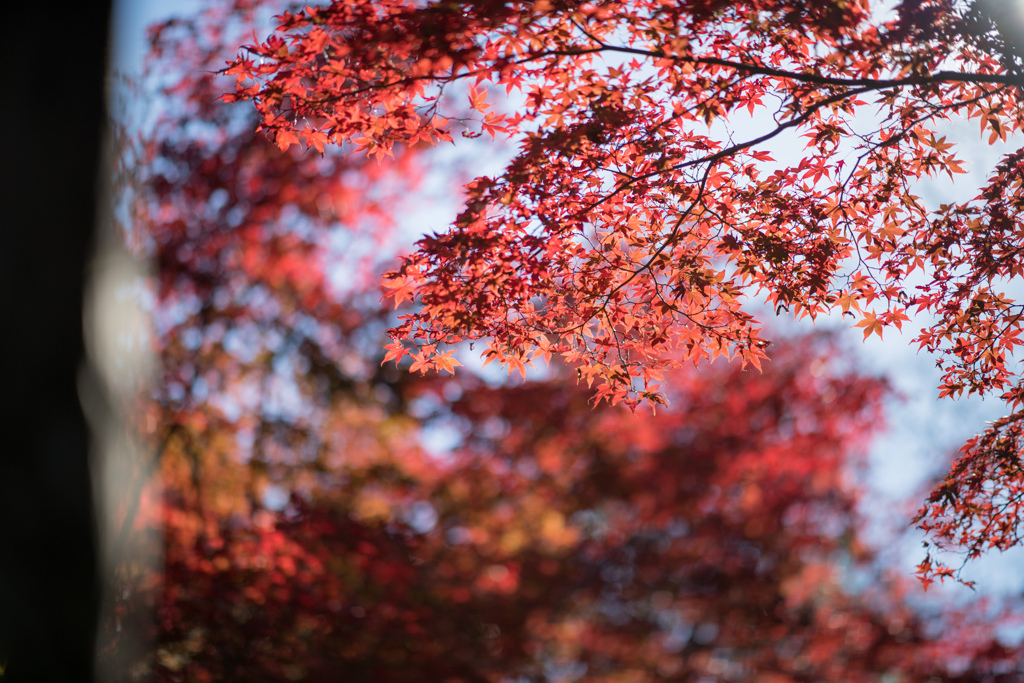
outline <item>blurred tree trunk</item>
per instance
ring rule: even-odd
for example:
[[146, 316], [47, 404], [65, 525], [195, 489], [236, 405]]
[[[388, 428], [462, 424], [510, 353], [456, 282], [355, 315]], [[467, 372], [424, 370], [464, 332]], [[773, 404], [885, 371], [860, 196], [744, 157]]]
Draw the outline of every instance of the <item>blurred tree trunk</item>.
[[92, 681], [98, 596], [96, 528], [88, 456], [89, 436], [76, 384], [83, 361], [82, 309], [84, 272], [94, 238], [102, 138], [105, 117], [105, 84], [110, 2], [71, 3], [48, 20], [7, 21], [3, 30], [5, 48], [3, 126], [3, 227], [0, 231], [0, 319], [3, 328], [1, 362], [3, 456], [0, 477], [0, 661], [8, 681]]

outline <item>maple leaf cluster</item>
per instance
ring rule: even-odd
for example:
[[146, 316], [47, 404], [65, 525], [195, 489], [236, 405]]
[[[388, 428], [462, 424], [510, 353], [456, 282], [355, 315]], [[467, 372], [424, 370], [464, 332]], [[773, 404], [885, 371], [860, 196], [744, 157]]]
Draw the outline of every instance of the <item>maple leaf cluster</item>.
[[[254, 680], [490, 681], [823, 680], [1020, 680], [1024, 666], [1019, 652], [995, 637], [1008, 616], [974, 607], [923, 615], [911, 608], [905, 579], [877, 570], [857, 512], [862, 493], [853, 476], [868, 439], [882, 424], [886, 383], [830, 364], [843, 350], [826, 334], [781, 340], [762, 374], [724, 363], [697, 370], [676, 361], [663, 366], [665, 407], [654, 412], [592, 401], [589, 390], [570, 381], [577, 368], [555, 361], [547, 380], [495, 386], [472, 374], [402, 373], [379, 350], [395, 315], [377, 300], [376, 277], [356, 278], [344, 291], [330, 284], [338, 255], [326, 236], [378, 239], [377, 251], [390, 251], [388, 218], [414, 185], [423, 146], [394, 148], [395, 164], [378, 164], [364, 154], [314, 154], [252, 134], [252, 110], [214, 101], [220, 85], [212, 69], [236, 29], [251, 26], [264, 2], [215, 5], [191, 18], [166, 23], [153, 33], [153, 69], [166, 101], [154, 127], [139, 134], [125, 234], [157, 263], [153, 292], [162, 377], [139, 411], [139, 431], [154, 444], [156, 477], [142, 476], [122, 521], [124, 534], [164, 559], [157, 571], [123, 562], [102, 655], [125, 662], [126, 678], [165, 681]], [[131, 630], [152, 640], [144, 652], [127, 651], [123, 638]], [[343, 262], [353, 273], [372, 272], [375, 255]], [[417, 362], [454, 357], [420, 347]], [[830, 26], [846, 15], [823, 13], [817, 21]]]
[[[965, 173], [964, 161], [940, 130], [957, 120], [977, 123], [983, 144], [1005, 143], [1021, 131], [1020, 76], [1004, 21], [978, 3], [902, 1], [884, 22], [865, 0], [813, 2], [770, 0], [667, 2], [651, 0], [426, 3], [342, 2], [282, 15], [272, 37], [250, 46], [224, 71], [238, 82], [228, 99], [253, 101], [266, 134], [284, 148], [298, 141], [319, 150], [323, 139], [381, 157], [396, 149], [487, 132], [517, 146], [503, 172], [467, 183], [465, 207], [447, 231], [426, 236], [387, 278], [396, 306], [408, 297], [417, 304], [391, 332], [390, 360], [412, 352], [416, 370], [454, 369], [449, 349], [462, 341], [486, 340], [485, 358], [521, 371], [536, 358], [558, 358], [576, 368], [598, 401], [663, 404], [665, 370], [722, 356], [759, 368], [767, 354], [756, 302], [811, 319], [836, 310], [855, 318], [867, 338], [922, 314], [934, 316], [914, 340], [938, 358], [944, 395], [993, 394], [1019, 410], [1024, 388], [1013, 358], [1020, 341], [1022, 304], [1002, 290], [1021, 274], [1021, 151], [1008, 153], [993, 169], [973, 199], [929, 207], [914, 191], [920, 180]], [[952, 540], [955, 528], [926, 522], [937, 539]]]

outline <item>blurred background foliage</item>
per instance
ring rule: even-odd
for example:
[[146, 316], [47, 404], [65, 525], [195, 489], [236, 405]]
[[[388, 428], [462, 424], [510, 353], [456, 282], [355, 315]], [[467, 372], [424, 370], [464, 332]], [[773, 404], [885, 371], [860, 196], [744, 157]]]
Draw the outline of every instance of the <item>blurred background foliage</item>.
[[882, 428], [887, 383], [830, 361], [843, 354], [838, 341], [822, 333], [778, 342], [763, 374], [722, 363], [666, 377], [671, 403], [656, 415], [588, 404], [588, 391], [558, 367], [512, 383], [464, 368], [453, 376], [418, 376], [382, 363], [383, 333], [397, 313], [380, 308], [380, 267], [404, 248], [401, 218], [424, 208], [427, 174], [460, 174], [428, 148], [404, 149], [385, 164], [347, 153], [282, 152], [258, 134], [252, 107], [223, 105], [216, 98], [232, 86], [215, 73], [280, 6], [272, 1], [221, 2], [154, 27], [144, 77], [120, 91], [146, 114], [118, 128], [115, 214], [128, 247], [153, 263], [153, 274], [135, 293], [150, 305], [159, 371], [152, 390], [129, 408], [150, 449], [116, 499], [119, 554], [164, 558], [156, 565], [124, 558], [101, 640], [101, 658], [123, 680], [190, 681], [837, 681], [1024, 680], [1022, 655], [995, 636], [1013, 610], [914, 604], [917, 584], [880, 566], [864, 537], [857, 475], [869, 439]]

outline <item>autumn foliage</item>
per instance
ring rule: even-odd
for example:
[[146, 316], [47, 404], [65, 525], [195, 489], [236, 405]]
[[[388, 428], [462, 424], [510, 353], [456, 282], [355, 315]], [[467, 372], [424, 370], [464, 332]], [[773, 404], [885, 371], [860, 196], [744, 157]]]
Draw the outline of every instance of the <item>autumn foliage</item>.
[[[391, 332], [388, 359], [412, 355], [416, 370], [451, 370], [451, 349], [465, 340], [485, 340], [484, 358], [521, 370], [535, 359], [561, 358], [594, 390], [595, 401], [662, 404], [667, 370], [724, 356], [758, 368], [769, 355], [757, 301], [801, 318], [841, 311], [869, 336], [925, 315], [914, 343], [937, 358], [944, 396], [995, 395], [1017, 412], [1024, 403], [1024, 386], [1014, 358], [1022, 330], [1021, 304], [1005, 291], [1021, 272], [1022, 149], [1003, 154], [973, 199], [930, 205], [916, 195], [921, 180], [966, 173], [965, 162], [945, 132], [956, 121], [974, 126], [981, 144], [1011, 144], [1021, 129], [1021, 30], [999, 3], [905, 0], [885, 16], [865, 0], [698, 2], [645, 0], [425, 3], [391, 0], [336, 3], [281, 15], [273, 35], [247, 47], [224, 72], [238, 79], [233, 99], [251, 100], [260, 114], [260, 129], [283, 150], [296, 145], [320, 151], [330, 142], [381, 159], [403, 148], [483, 134], [513, 143], [517, 152], [501, 173], [468, 182], [464, 210], [446, 231], [426, 236], [386, 279], [396, 305], [409, 298], [417, 304]], [[968, 558], [1019, 542], [1020, 450], [1009, 450], [1020, 411], [965, 446], [962, 461], [917, 518], [938, 546], [965, 547]], [[929, 561], [922, 578], [952, 574]]]
[[[104, 656], [118, 657], [118, 632], [153, 609], [152, 648], [126, 667], [126, 678], [166, 681], [408, 681], [905, 680], [1021, 680], [1020, 654], [996, 638], [1001, 613], [910, 605], [908, 581], [878, 566], [858, 513], [860, 456], [881, 425], [885, 382], [846, 368], [840, 343], [825, 334], [778, 340], [767, 350], [741, 292], [765, 286], [775, 302], [807, 313], [831, 307], [832, 282], [857, 240], [846, 232], [866, 219], [851, 211], [819, 231], [811, 218], [835, 175], [795, 182], [803, 170], [759, 171], [768, 158], [753, 145], [728, 152], [698, 125], [734, 110], [729, 88], [785, 87], [811, 114], [786, 129], [843, 118], [842, 98], [816, 106], [824, 85], [812, 87], [663, 56], [654, 70], [602, 65], [564, 47], [582, 34], [592, 41], [626, 40], [635, 21], [637, 51], [657, 38], [698, 29], [721, 55], [741, 48], [721, 37], [721, 27], [745, 17], [742, 2], [665, 9], [653, 34], [654, 8], [501, 4], [425, 5], [349, 2], [280, 18], [282, 32], [231, 69], [255, 81], [265, 136], [251, 107], [216, 99], [233, 84], [215, 71], [268, 12], [265, 2], [235, 2], [154, 28], [149, 77], [161, 87], [162, 111], [131, 147], [136, 162], [124, 203], [129, 242], [156, 262], [154, 310], [162, 373], [155, 392], [138, 409], [140, 427], [156, 450], [156, 471], [123, 524], [142, 543], [160, 544], [165, 562], [155, 575], [124, 566], [118, 611], [108, 625]], [[421, 191], [417, 183], [432, 158], [428, 142], [453, 133], [517, 133], [523, 146], [503, 177], [470, 182], [466, 207], [451, 232], [426, 238], [387, 281], [390, 297], [380, 302], [380, 267], [401, 248], [392, 221]], [[802, 54], [801, 31], [835, 47], [870, 42], [861, 5], [760, 3], [791, 62]], [[489, 337], [488, 355], [515, 368], [548, 353], [553, 361], [542, 376], [506, 382], [463, 368], [452, 374], [405, 372], [405, 367], [455, 369], [455, 341]], [[526, 103], [516, 111], [489, 114], [487, 85], [520, 83]], [[721, 354], [743, 356], [762, 371], [735, 362], [692, 367], [692, 360]], [[848, 285], [851, 311], [868, 311], [864, 291]], [[785, 221], [753, 221], [772, 202]], [[900, 139], [874, 152], [898, 163]], [[849, 181], [849, 196], [867, 197], [866, 181]], [[655, 117], [657, 105], [682, 102], [666, 120]], [[629, 406], [638, 391], [659, 406]], [[451, 112], [444, 88], [463, 89]], [[816, 303], [796, 297], [815, 281]], [[407, 348], [415, 365], [391, 363]]]

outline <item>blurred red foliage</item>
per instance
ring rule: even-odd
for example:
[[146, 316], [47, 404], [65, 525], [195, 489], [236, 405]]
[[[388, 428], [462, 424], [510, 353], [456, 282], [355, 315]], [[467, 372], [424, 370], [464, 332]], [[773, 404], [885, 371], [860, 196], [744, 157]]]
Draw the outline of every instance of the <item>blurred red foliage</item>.
[[[263, 2], [213, 8], [154, 30], [151, 76], [164, 85], [157, 122], [140, 134], [127, 202], [131, 241], [157, 263], [154, 309], [162, 371], [155, 393], [139, 406], [139, 425], [157, 449], [157, 473], [125, 523], [164, 552], [162, 572], [122, 567], [125, 591], [107, 632], [106, 656], [117, 656], [119, 627], [150, 607], [156, 611], [151, 647], [125, 677], [166, 681], [431, 681], [880, 680], [1022, 680], [1020, 654], [993, 637], [999, 622], [979, 611], [944, 610], [924, 616], [909, 606], [906, 583], [874, 565], [856, 509], [861, 494], [854, 477], [867, 441], [881, 424], [885, 382], [829, 365], [842, 352], [823, 334], [779, 342], [761, 373], [730, 364], [665, 369], [659, 412], [604, 404], [595, 409], [570, 370], [554, 363], [543, 378], [496, 384], [466, 370], [452, 377], [413, 375], [384, 363], [380, 341], [396, 320], [378, 301], [374, 267], [395, 248], [386, 236], [397, 208], [414, 196], [425, 148], [394, 148], [396, 163], [380, 165], [362, 155], [331, 152], [321, 156], [252, 136], [251, 110], [214, 101], [222, 86], [214, 69], [234, 35], [257, 21]], [[345, 269], [344, 287], [331, 286], [337, 269]], [[368, 256], [356, 251], [368, 240], [378, 240]]]
[[[557, 357], [578, 370], [598, 401], [661, 404], [664, 369], [724, 356], [758, 368], [768, 352], [755, 299], [802, 318], [836, 311], [853, 318], [866, 338], [927, 312], [914, 343], [937, 357], [941, 396], [997, 395], [1013, 413], [964, 446], [961, 461], [921, 509], [916, 521], [937, 546], [963, 549], [967, 559], [1022, 544], [1024, 487], [1019, 424], [1024, 418], [1024, 379], [1015, 355], [1024, 338], [1024, 307], [1006, 284], [1023, 276], [1024, 148], [1014, 148], [1024, 127], [1022, 30], [1005, 1], [904, 0], [872, 7], [868, 0], [600, 0], [421, 2], [409, 0], [345, 0], [283, 13], [265, 39], [245, 47], [224, 72], [237, 78], [230, 100], [252, 100], [264, 131], [283, 149], [298, 145], [321, 152], [327, 142], [349, 146], [381, 160], [403, 146], [485, 135], [513, 141], [518, 150], [502, 172], [470, 181], [463, 212], [443, 231], [425, 236], [388, 276], [396, 302], [410, 297], [419, 304], [392, 327], [389, 359], [411, 353], [414, 370], [451, 370], [451, 345], [480, 339], [485, 357], [520, 371], [533, 359]], [[977, 146], [1010, 144], [997, 163], [973, 169], [983, 186], [968, 200], [922, 201], [924, 181], [968, 173], [947, 128], [958, 121], [978, 130]], [[924, 585], [960, 573], [930, 555], [918, 568]]]

